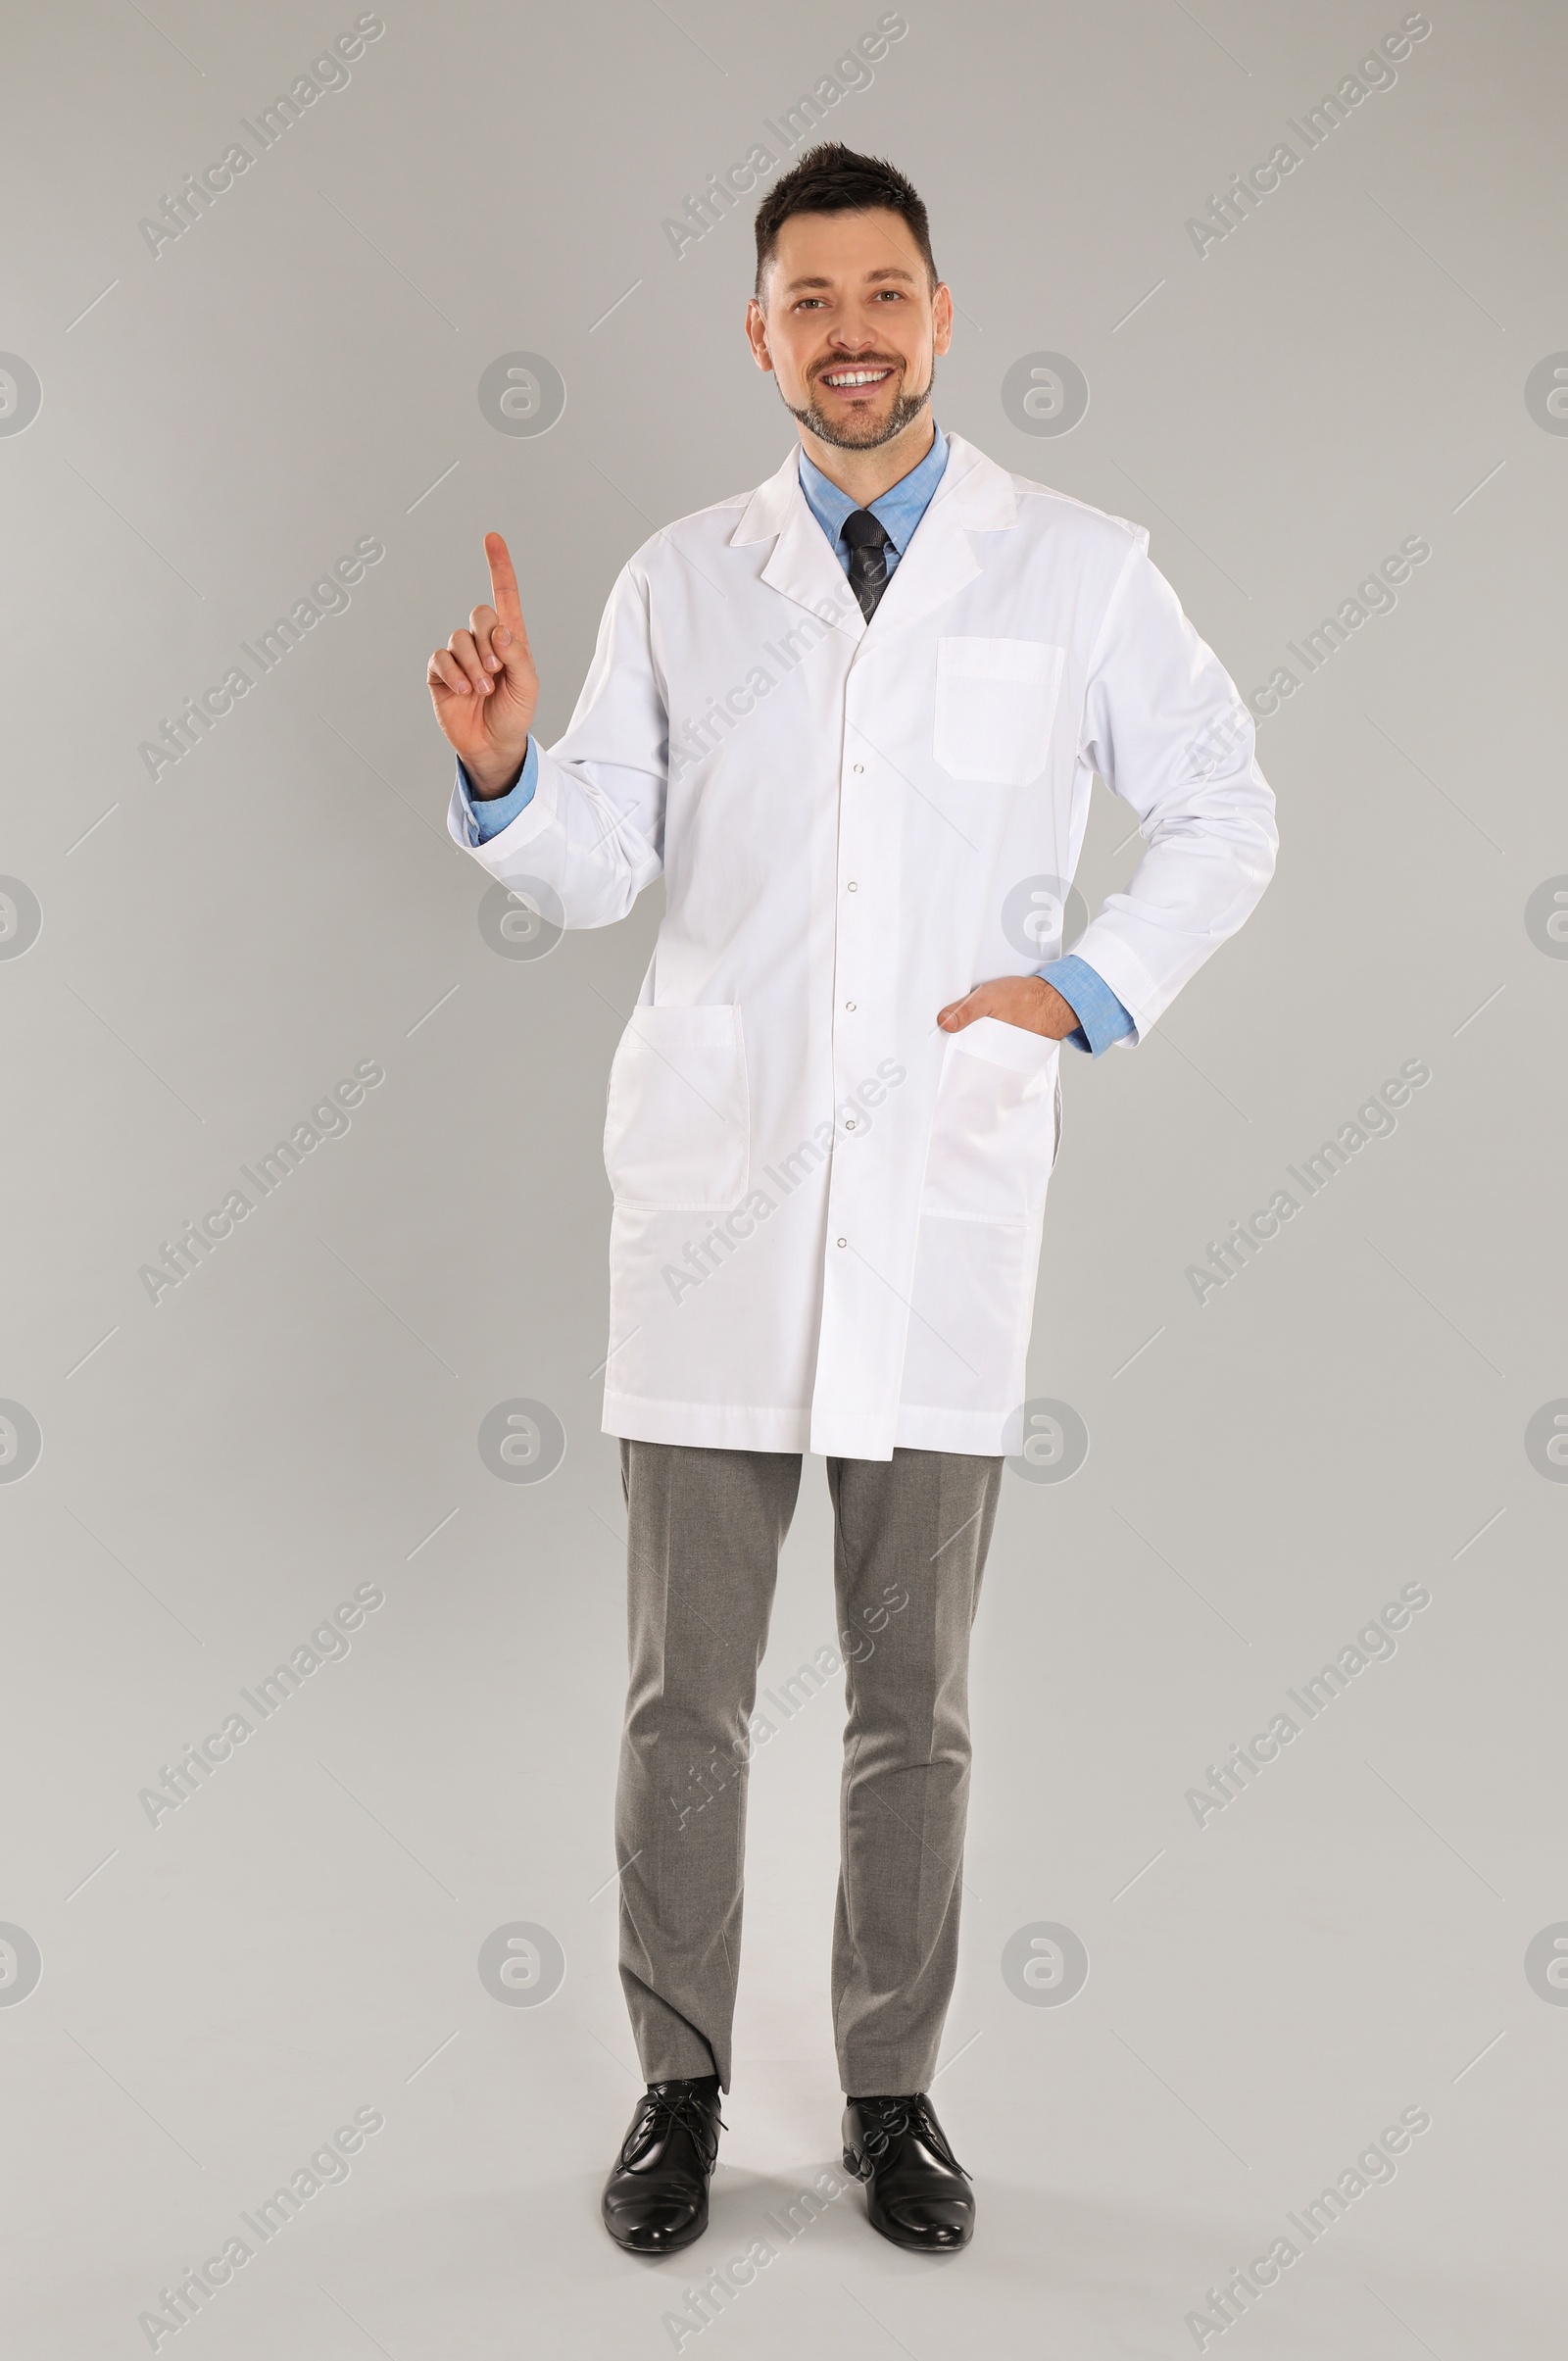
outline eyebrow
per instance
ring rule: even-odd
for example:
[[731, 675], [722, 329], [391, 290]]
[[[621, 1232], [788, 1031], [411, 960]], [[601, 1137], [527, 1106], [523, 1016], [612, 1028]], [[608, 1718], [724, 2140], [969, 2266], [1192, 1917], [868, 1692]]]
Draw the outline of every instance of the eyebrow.
[[[905, 269], [889, 266], [864, 273], [864, 284], [886, 280], [899, 280], [914, 284], [914, 274]], [[816, 275], [799, 277], [787, 282], [785, 292], [832, 287], [836, 282], [825, 276]]]

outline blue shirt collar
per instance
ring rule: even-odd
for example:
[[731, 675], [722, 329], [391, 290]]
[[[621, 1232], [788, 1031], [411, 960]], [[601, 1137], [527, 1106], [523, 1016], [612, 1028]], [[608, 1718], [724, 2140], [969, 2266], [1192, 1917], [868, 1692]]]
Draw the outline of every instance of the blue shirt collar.
[[[898, 554], [902, 557], [943, 475], [949, 455], [948, 440], [938, 424], [930, 451], [912, 470], [870, 504], [870, 510], [886, 530]], [[811, 461], [803, 447], [799, 455], [799, 474], [803, 493], [828, 540], [837, 549], [845, 520], [859, 505], [836, 485]]]

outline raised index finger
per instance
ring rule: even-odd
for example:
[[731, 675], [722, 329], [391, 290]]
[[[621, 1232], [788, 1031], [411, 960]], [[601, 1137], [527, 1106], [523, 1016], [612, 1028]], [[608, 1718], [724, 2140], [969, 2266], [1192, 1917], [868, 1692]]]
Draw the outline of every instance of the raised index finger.
[[521, 634], [522, 618], [516, 579], [506, 542], [499, 533], [492, 532], [485, 535], [485, 547], [492, 587], [494, 605], [501, 620], [510, 630]]

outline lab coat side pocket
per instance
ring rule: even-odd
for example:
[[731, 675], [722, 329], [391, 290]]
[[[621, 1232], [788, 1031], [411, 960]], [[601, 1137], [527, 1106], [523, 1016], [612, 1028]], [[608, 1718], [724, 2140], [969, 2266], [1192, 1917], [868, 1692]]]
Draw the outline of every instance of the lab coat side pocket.
[[1027, 1223], [1043, 1202], [1059, 1140], [1058, 1044], [1043, 1036], [993, 1018], [980, 1018], [948, 1039], [940, 1077], [922, 1195], [922, 1211], [981, 1221]]
[[750, 1145], [749, 1088], [741, 1009], [732, 1004], [707, 1004], [694, 1007], [638, 1006], [621, 1039], [611, 1069], [604, 1147], [606, 1169], [617, 1204], [654, 1210], [728, 1211], [746, 1196], [749, 1184]]

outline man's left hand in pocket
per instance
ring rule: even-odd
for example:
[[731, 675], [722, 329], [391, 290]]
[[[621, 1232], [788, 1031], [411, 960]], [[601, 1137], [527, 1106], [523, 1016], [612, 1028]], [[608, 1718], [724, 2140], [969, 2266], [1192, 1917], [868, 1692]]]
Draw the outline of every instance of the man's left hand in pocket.
[[1005, 976], [980, 984], [961, 999], [942, 1008], [937, 1018], [938, 1026], [946, 1032], [956, 1032], [978, 1018], [987, 1016], [1060, 1041], [1079, 1027], [1079, 1017], [1061, 994], [1041, 976]]

